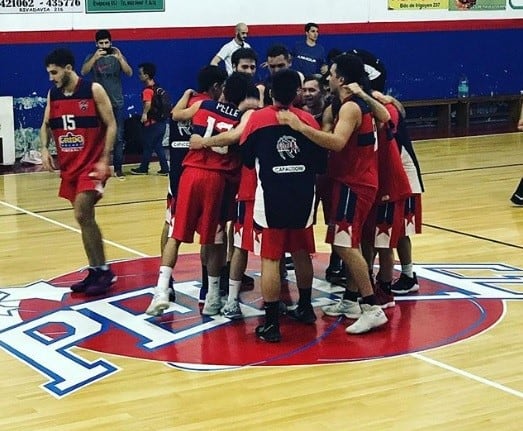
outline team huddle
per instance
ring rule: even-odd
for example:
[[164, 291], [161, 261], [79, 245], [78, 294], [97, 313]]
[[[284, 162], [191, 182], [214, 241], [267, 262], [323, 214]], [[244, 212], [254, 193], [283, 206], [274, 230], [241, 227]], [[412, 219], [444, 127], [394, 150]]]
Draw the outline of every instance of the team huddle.
[[[170, 112], [169, 188], [158, 279], [154, 295], [145, 313], [160, 317], [176, 298], [173, 277], [181, 243], [192, 243], [196, 232], [200, 240], [202, 261], [201, 314], [208, 316], [222, 315], [230, 319], [242, 319], [241, 290], [253, 288], [253, 280], [245, 274], [249, 252], [261, 257], [261, 291], [266, 316], [254, 334], [265, 342], [281, 341], [280, 320], [282, 313], [309, 326], [318, 319], [311, 302], [314, 271], [311, 256], [315, 251], [314, 226], [320, 201], [327, 229], [326, 240], [332, 251], [325, 279], [346, 288], [341, 299], [321, 309], [326, 316], [345, 316], [354, 321], [346, 327], [347, 334], [361, 334], [388, 323], [384, 309], [395, 306], [394, 297], [420, 289], [412, 265], [410, 236], [421, 232], [421, 194], [423, 190], [419, 167], [405, 126], [403, 106], [396, 99], [383, 94], [384, 82], [366, 73], [366, 57], [357, 51], [341, 53], [331, 59], [326, 82], [315, 75], [304, 75], [292, 70], [291, 56], [283, 45], [275, 45], [267, 52], [268, 79], [261, 84], [254, 80], [258, 57], [250, 47], [237, 48], [231, 57], [232, 74], [215, 65], [204, 66], [197, 75], [198, 88], [186, 90]], [[90, 265], [89, 276], [71, 288], [90, 296], [106, 293], [116, 279], [95, 240], [101, 237], [94, 218], [94, 205], [100, 197], [109, 173], [108, 152], [116, 131], [107, 96], [98, 95], [100, 85], [90, 85], [74, 73], [74, 57], [56, 51], [46, 58], [46, 66], [57, 88], [51, 89], [40, 136], [45, 149], [50, 128], [56, 143], [62, 179], [61, 194], [72, 202], [80, 226], [95, 235], [95, 239], [83, 238]], [[280, 289], [288, 267], [295, 270], [298, 293], [298, 304], [284, 304]], [[73, 104], [80, 98], [101, 109], [97, 121]], [[401, 277], [393, 282], [394, 248], [402, 265]], [[83, 134], [73, 123], [83, 124], [102, 133]], [[83, 142], [70, 145], [64, 138], [74, 132]], [[53, 159], [43, 151], [44, 166], [53, 169]], [[75, 112], [65, 115], [64, 99]], [[373, 273], [377, 255], [379, 271]], [[67, 162], [76, 158], [87, 162]], [[83, 155], [89, 149], [90, 159]]]

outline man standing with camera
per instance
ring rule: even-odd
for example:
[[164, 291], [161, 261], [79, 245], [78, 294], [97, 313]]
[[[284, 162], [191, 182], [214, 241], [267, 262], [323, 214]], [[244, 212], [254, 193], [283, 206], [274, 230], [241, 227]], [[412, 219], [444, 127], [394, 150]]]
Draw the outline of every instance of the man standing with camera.
[[114, 145], [113, 156], [114, 173], [117, 179], [125, 179], [122, 169], [123, 162], [124, 140], [124, 124], [125, 118], [123, 94], [121, 77], [122, 73], [130, 77], [133, 73], [132, 69], [124, 56], [120, 50], [112, 45], [111, 33], [107, 30], [98, 30], [95, 35], [96, 49], [94, 53], [87, 56], [81, 69], [81, 74], [85, 76], [92, 71], [93, 75], [93, 81], [100, 83], [104, 88], [109, 96], [112, 106], [117, 125], [117, 137]]

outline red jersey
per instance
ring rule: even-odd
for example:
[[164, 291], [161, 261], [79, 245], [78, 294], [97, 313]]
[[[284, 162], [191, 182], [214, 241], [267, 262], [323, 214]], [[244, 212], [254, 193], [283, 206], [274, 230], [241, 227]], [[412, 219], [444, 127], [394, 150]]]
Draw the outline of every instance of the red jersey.
[[376, 127], [374, 119], [369, 108], [365, 102], [359, 98], [355, 97], [342, 103], [348, 103], [351, 101], [357, 104], [362, 114], [362, 121], [360, 127], [354, 131], [344, 148], [339, 152], [330, 152], [328, 162], [327, 175], [335, 180], [348, 186], [356, 191], [369, 191], [374, 194], [378, 186], [377, 147]]
[[70, 180], [78, 176], [81, 172], [92, 169], [95, 164], [99, 161], [104, 151], [106, 128], [98, 114], [92, 91], [92, 82], [80, 79], [72, 95], [65, 96], [61, 88], [51, 88], [49, 95], [49, 124], [56, 146], [62, 179]]
[[[197, 134], [203, 137], [213, 136], [231, 129], [237, 125], [240, 121], [241, 113], [234, 105], [227, 103], [219, 102], [212, 100], [206, 100], [201, 103], [200, 107], [192, 119], [192, 123], [193, 133]], [[214, 147], [195, 150], [190, 150], [183, 160], [183, 166], [188, 166], [211, 170], [216, 170], [228, 172], [233, 172], [238, 170], [240, 166], [240, 157], [237, 144], [227, 147]]]
[[391, 119], [378, 130], [378, 172], [379, 170], [378, 192], [376, 198], [376, 203], [393, 202], [407, 197], [412, 193], [408, 178], [403, 165], [398, 145], [394, 137], [399, 120], [399, 113], [396, 107], [391, 103], [384, 105], [389, 112]]

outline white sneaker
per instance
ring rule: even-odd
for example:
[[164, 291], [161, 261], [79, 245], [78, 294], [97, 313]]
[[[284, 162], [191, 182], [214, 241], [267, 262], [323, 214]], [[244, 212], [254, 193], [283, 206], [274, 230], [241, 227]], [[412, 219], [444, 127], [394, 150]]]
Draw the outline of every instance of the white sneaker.
[[146, 314], [153, 316], [161, 316], [166, 309], [170, 306], [169, 298], [169, 294], [168, 290], [164, 291], [156, 288], [153, 298], [149, 306], [146, 311]]
[[225, 317], [231, 319], [239, 319], [243, 318], [242, 310], [241, 310], [238, 299], [232, 299], [234, 300], [227, 301], [227, 302], [221, 311], [224, 316]]
[[355, 322], [351, 325], [346, 328], [346, 332], [350, 334], [359, 334], [367, 332], [374, 328], [378, 327], [388, 322], [388, 320], [384, 312], [381, 307], [377, 305], [361, 304], [361, 308], [362, 312], [361, 317]]
[[340, 299], [339, 301], [334, 304], [322, 307], [322, 311], [329, 316], [339, 316], [344, 315], [348, 318], [353, 319], [357, 319], [362, 315], [362, 311], [358, 302], [349, 301], [349, 300]]
[[209, 292], [206, 296], [204, 306], [202, 312], [203, 315], [211, 316], [219, 314], [223, 306], [220, 295], [211, 295]]

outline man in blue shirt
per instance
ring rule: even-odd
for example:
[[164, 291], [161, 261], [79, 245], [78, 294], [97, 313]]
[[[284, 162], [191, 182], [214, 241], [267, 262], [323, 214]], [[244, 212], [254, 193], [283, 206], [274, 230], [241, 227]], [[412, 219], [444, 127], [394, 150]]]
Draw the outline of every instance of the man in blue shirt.
[[307, 23], [304, 28], [306, 37], [304, 41], [296, 43], [293, 52], [293, 69], [303, 73], [305, 76], [310, 75], [318, 75], [326, 72], [325, 50], [323, 46], [317, 43], [317, 40], [319, 36], [319, 26], [314, 23]]

